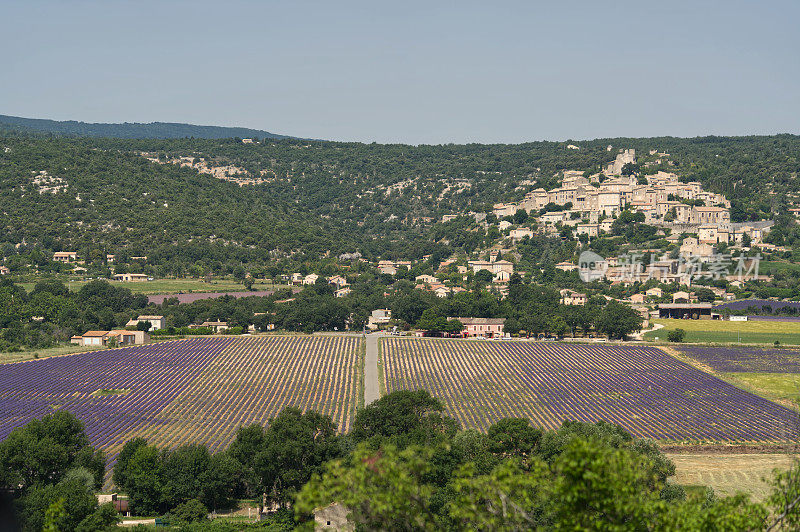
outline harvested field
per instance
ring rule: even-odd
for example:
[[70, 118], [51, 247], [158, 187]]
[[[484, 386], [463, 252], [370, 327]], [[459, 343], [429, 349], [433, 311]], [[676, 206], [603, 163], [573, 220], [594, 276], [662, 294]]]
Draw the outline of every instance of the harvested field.
[[770, 489], [764, 478], [771, 478], [774, 469], [788, 469], [793, 462], [795, 456], [784, 454], [666, 454], [676, 464], [676, 475], [669, 481], [686, 486], [710, 486], [720, 495], [733, 495], [738, 492], [748, 493], [758, 500], [762, 500], [769, 494]]

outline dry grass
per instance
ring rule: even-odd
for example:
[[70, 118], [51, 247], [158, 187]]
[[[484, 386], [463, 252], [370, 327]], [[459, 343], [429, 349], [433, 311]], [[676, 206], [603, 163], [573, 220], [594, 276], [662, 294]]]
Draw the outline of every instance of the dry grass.
[[710, 486], [720, 495], [732, 495], [740, 491], [749, 494], [756, 500], [763, 500], [770, 492], [770, 488], [765, 479], [771, 478], [775, 469], [788, 470], [796, 456], [784, 454], [666, 454], [676, 464], [676, 474], [670, 481], [685, 486]]
[[49, 348], [24, 350], [18, 352], [0, 353], [0, 363], [12, 363], [41, 358], [64, 355], [107, 348], [98, 346], [90, 347], [71, 344], [67, 344]]

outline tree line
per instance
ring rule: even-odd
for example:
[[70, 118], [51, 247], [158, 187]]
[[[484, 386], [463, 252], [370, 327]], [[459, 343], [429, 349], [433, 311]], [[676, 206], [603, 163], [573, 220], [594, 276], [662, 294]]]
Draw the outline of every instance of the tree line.
[[[788, 528], [800, 526], [800, 512], [792, 504], [800, 493], [800, 463], [772, 478], [772, 494], [762, 503], [752, 502], [746, 494], [720, 498], [709, 488], [689, 492], [666, 480], [675, 473], [674, 465], [651, 440], [634, 439], [621, 427], [604, 422], [588, 423], [565, 421], [558, 430], [544, 430], [521, 418], [497, 420], [485, 433], [461, 429], [444, 411], [442, 403], [423, 390], [394, 392], [358, 411], [349, 434], [340, 434], [329, 416], [288, 407], [266, 425], [241, 426], [229, 448], [213, 455], [202, 445], [185, 445], [169, 450], [156, 448], [140, 437], [126, 442], [117, 458], [112, 477], [116, 487], [127, 494], [135, 515], [167, 515], [172, 524], [197, 520], [190, 530], [234, 530], [244, 526], [207, 523], [208, 512], [233, 509], [240, 498], [257, 499], [262, 510], [270, 510], [269, 530], [290, 530], [307, 525], [314, 512], [335, 502], [344, 506], [352, 523], [363, 529], [406, 530], [461, 530], [465, 528], [503, 530], [765, 530], [779, 515]], [[119, 518], [110, 506], [98, 506], [92, 492], [103, 482], [105, 457], [88, 445], [81, 423], [68, 413], [59, 411], [14, 430], [0, 445], [0, 486], [11, 495], [12, 514], [22, 530], [37, 531], [52, 525], [59, 530], [109, 530]]]

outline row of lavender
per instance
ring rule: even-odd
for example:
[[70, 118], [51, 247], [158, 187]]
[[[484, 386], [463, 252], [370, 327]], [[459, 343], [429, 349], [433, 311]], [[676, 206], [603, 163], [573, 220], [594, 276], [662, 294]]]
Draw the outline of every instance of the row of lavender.
[[526, 417], [542, 427], [554, 428], [566, 419], [590, 422], [604, 420], [619, 424], [636, 436], [673, 441], [784, 441], [797, 435], [797, 416], [795, 412], [740, 389], [677, 360], [653, 347], [577, 345], [547, 343], [391, 339], [384, 341], [383, 364], [386, 390], [425, 388], [445, 402], [448, 412], [459, 420], [464, 427], [482, 430], [503, 417]]
[[82, 420], [92, 444], [107, 451], [112, 460], [125, 441], [137, 435], [145, 436], [161, 446], [170, 447], [186, 443], [203, 443], [215, 449], [226, 447], [239, 426], [255, 422], [264, 424], [286, 406], [317, 410], [332, 416], [342, 431], [348, 430], [360, 395], [360, 339], [351, 337], [207, 337], [86, 353], [0, 366], [0, 439], [4, 439], [13, 429], [58, 409], [68, 410]]
[[715, 371], [723, 373], [800, 373], [800, 351], [791, 349], [775, 348], [725, 347], [680, 346], [676, 348], [682, 353], [706, 365]]

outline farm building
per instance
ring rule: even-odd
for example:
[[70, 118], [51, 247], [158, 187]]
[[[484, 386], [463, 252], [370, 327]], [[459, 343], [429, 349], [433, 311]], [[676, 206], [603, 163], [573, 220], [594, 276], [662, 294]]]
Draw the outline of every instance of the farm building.
[[712, 303], [671, 303], [667, 304], [659, 304], [659, 318], [686, 319], [718, 319], [720, 314], [712, 314]]
[[112, 330], [113, 331], [88, 331], [84, 334], [71, 337], [71, 343], [83, 346], [101, 346], [108, 345], [112, 338], [116, 340], [117, 345], [134, 345], [143, 344], [149, 341], [149, 336], [146, 332], [142, 331]]
[[165, 320], [164, 316], [156, 315], [142, 315], [135, 319], [130, 320], [126, 323], [126, 327], [136, 327], [141, 322], [149, 322], [151, 326], [149, 330], [157, 330], [165, 328]]
[[355, 530], [354, 524], [348, 521], [347, 517], [349, 510], [344, 506], [338, 502], [334, 502], [324, 507], [315, 508], [313, 511], [315, 522], [314, 530], [326, 530], [349, 531]]
[[111, 330], [108, 334], [105, 339], [106, 346], [111, 338], [116, 338], [118, 345], [131, 345], [142, 344], [149, 340], [149, 334], [143, 331]]
[[73, 262], [77, 260], [77, 252], [55, 252], [53, 256], [53, 261], [60, 262]]
[[372, 330], [378, 329], [382, 325], [388, 324], [391, 319], [392, 314], [390, 309], [376, 309], [371, 312], [370, 318], [369, 316], [367, 327]]
[[586, 294], [577, 292], [569, 289], [562, 289], [560, 292], [561, 298], [560, 302], [564, 305], [575, 305], [584, 306], [588, 299]]
[[116, 281], [135, 282], [141, 282], [150, 280], [147, 274], [133, 273], [125, 273], [121, 274], [115, 274], [112, 279]]
[[71, 338], [71, 343], [84, 346], [99, 346], [103, 345], [103, 340], [108, 333], [108, 331], [88, 331], [82, 335], [76, 335]]
[[335, 297], [339, 298], [344, 297], [350, 294], [353, 291], [348, 287], [347, 286], [342, 288], [337, 289], [334, 293]]
[[661, 289], [662, 288], [654, 287], [649, 289], [644, 293], [649, 297], [655, 297], [659, 298], [662, 297], [663, 293]]
[[483, 318], [461, 317], [448, 317], [447, 320], [459, 320], [464, 326], [463, 337], [473, 337], [494, 338], [503, 336], [503, 329], [505, 318]]
[[347, 279], [339, 275], [334, 276], [327, 278], [328, 283], [333, 285], [338, 288], [342, 288], [348, 285]]
[[224, 321], [205, 321], [199, 326], [209, 328], [215, 333], [219, 333], [224, 331], [228, 329], [228, 323]]

